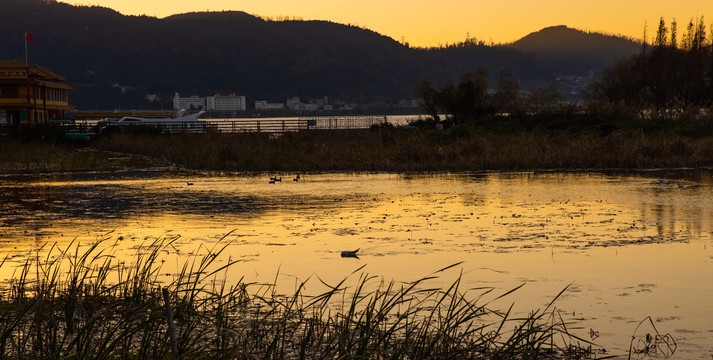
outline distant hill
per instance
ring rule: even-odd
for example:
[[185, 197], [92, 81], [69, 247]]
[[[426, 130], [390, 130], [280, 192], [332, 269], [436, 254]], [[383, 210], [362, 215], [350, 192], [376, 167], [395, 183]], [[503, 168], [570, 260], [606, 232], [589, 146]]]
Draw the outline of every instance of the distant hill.
[[529, 34], [509, 45], [507, 45], [524, 53], [533, 54], [543, 61], [553, 63], [560, 63], [565, 62], [573, 66], [581, 71], [590, 68], [596, 69], [638, 52], [641, 48], [640, 43], [626, 38], [594, 32], [585, 32], [562, 25], [545, 28]]
[[[388, 37], [363, 28], [324, 21], [269, 21], [242, 12], [200, 12], [172, 16], [161, 19], [146, 16], [124, 16], [108, 8], [75, 6], [48, 0], [0, 0], [0, 58], [24, 60], [24, 31], [32, 33], [35, 39], [29, 43], [30, 63], [39, 64], [67, 78], [70, 85], [74, 86], [69, 102], [81, 109], [156, 108], [169, 106], [174, 92], [204, 96], [217, 93], [238, 93], [248, 96], [248, 105], [255, 100], [283, 101], [292, 95], [303, 99], [329, 97], [331, 100], [366, 102], [370, 100], [383, 102], [413, 97], [415, 85], [424, 78], [436, 82], [456, 81], [459, 75], [481, 67], [489, 72], [492, 86], [496, 86], [498, 75], [503, 68], [511, 72], [527, 87], [542, 86], [558, 76], [583, 74], [612, 64], [617, 57], [629, 54], [624, 51], [608, 51], [607, 44], [599, 50], [607, 56], [590, 56], [587, 61], [573, 61], [567, 51], [554, 51], [571, 41], [532, 34], [509, 46], [488, 46], [472, 42], [434, 49], [410, 48]], [[164, 100], [159, 104], [144, 101], [145, 94], [158, 94]], [[587, 39], [600, 37], [596, 34], [581, 34]], [[569, 54], [580, 54], [572, 47]], [[612, 37], [610, 44], [619, 43]]]

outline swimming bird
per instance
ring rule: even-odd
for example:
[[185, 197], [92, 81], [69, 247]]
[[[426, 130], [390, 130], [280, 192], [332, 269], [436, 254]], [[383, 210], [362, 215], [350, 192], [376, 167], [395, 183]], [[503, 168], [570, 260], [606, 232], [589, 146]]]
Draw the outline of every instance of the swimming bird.
[[661, 184], [666, 184], [666, 179], [665, 177], [663, 178], [658, 180], [658, 183]]
[[678, 186], [679, 189], [685, 189], [685, 182], [681, 182], [683, 183], [679, 183]]
[[187, 180], [187, 186], [191, 186], [194, 184], [192, 182], [188, 182]]
[[274, 182], [281, 182], [281, 177], [277, 178], [279, 177], [273, 176], [275, 177], [271, 177], [270, 180]]
[[359, 247], [358, 249], [351, 251], [342, 251], [341, 253], [341, 257], [346, 258], [358, 258], [357, 253], [359, 251]]
[[300, 176], [298, 173], [295, 178], [292, 180], [296, 182], [300, 180]]

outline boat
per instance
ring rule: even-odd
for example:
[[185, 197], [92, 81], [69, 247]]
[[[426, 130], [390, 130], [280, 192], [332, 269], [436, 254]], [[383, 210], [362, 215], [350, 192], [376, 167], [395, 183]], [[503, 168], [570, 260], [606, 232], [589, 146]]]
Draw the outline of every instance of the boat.
[[161, 118], [152, 118], [133, 116], [126, 116], [115, 122], [114, 124], [129, 124], [146, 123], [150, 124], [159, 123], [163, 123], [192, 122], [196, 122], [198, 118], [205, 113], [204, 109], [197, 113], [188, 115], [186, 109], [182, 109], [177, 112], [174, 112], [169, 115], [169, 117]]
[[107, 126], [119, 126], [142, 125], [157, 127], [165, 133], [196, 132], [202, 132], [207, 128], [204, 122], [197, 119], [206, 112], [203, 110], [193, 114], [187, 114], [186, 110], [180, 110], [180, 111], [172, 113], [168, 117], [160, 118], [154, 118], [135, 116], [126, 116], [116, 121], [109, 122]]

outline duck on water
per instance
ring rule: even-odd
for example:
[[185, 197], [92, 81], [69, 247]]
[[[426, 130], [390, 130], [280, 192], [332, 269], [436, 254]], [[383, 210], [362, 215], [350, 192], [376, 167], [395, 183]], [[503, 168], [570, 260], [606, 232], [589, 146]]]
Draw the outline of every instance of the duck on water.
[[341, 253], [341, 257], [346, 258], [358, 258], [357, 253], [360, 250], [358, 249], [351, 251], [342, 251]]

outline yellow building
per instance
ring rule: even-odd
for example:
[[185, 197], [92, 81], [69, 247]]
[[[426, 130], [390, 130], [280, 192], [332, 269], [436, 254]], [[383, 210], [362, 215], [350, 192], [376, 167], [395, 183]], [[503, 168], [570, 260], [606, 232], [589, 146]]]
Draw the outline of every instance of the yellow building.
[[47, 122], [49, 120], [64, 117], [65, 113], [74, 108], [68, 104], [68, 94], [72, 87], [63, 83], [66, 79], [38, 65], [29, 65], [23, 62], [12, 60], [8, 61], [0, 61], [0, 118], [5, 117], [8, 123], [13, 125], [20, 124]]

